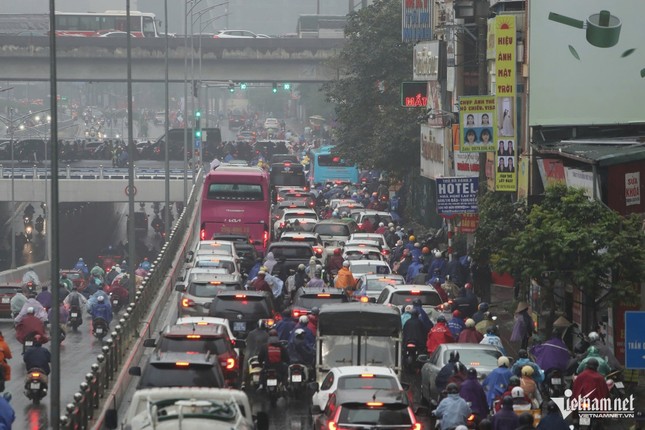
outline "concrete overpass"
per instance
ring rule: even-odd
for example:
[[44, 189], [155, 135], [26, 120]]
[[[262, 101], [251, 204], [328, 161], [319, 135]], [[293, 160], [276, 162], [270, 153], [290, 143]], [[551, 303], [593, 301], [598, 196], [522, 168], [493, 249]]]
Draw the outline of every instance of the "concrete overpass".
[[[59, 202], [127, 202], [129, 198], [126, 192], [128, 184], [128, 174], [127, 169], [109, 168], [67, 168], [59, 170]], [[51, 175], [44, 168], [14, 168], [13, 191], [14, 201], [19, 202], [47, 201], [50, 195]], [[135, 169], [135, 202], [165, 201], [165, 171], [161, 169]], [[184, 201], [184, 169], [170, 169], [169, 174], [170, 201]], [[12, 201], [12, 188], [11, 171], [8, 167], [0, 167], [0, 201]], [[187, 177], [189, 191], [192, 186], [192, 174], [188, 170]]]
[[[196, 79], [201, 58], [201, 76], [204, 81], [225, 81], [229, 80], [252, 82], [324, 82], [335, 78], [338, 72], [331, 61], [345, 44], [345, 39], [222, 39], [202, 38], [200, 55], [198, 36], [193, 42], [194, 50], [184, 50], [184, 38], [169, 38], [169, 80], [173, 82], [184, 82], [184, 60], [194, 58]], [[115, 82], [126, 81], [126, 69], [127, 63], [126, 40], [121, 38], [109, 38], [59, 37], [56, 42], [58, 81], [104, 81]], [[49, 81], [49, 37], [15, 36], [0, 36], [0, 79], [4, 81]], [[136, 82], [163, 82], [165, 78], [165, 39], [132, 38], [132, 79]]]

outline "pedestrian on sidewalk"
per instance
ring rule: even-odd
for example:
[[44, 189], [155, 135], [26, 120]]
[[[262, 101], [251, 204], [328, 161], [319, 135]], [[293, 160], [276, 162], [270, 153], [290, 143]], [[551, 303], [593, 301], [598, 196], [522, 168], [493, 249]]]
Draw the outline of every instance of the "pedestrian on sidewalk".
[[519, 302], [515, 314], [515, 319], [510, 341], [513, 342], [520, 342], [520, 349], [527, 349], [529, 339], [533, 334], [534, 323], [528, 312], [529, 306], [527, 302]]

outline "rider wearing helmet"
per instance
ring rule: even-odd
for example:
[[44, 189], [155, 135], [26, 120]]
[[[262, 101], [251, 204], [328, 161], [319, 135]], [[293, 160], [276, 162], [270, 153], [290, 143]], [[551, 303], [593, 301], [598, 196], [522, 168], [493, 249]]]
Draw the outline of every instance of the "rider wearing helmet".
[[544, 377], [544, 371], [534, 362], [529, 359], [528, 352], [524, 349], [520, 349], [518, 352], [518, 357], [517, 361], [512, 365], [511, 372], [516, 376], [520, 377], [522, 368], [527, 365], [532, 367], [534, 371], [532, 377], [537, 384], [543, 383]]
[[465, 322], [465, 327], [459, 335], [458, 339], [458, 343], [472, 343], [479, 344], [483, 339], [483, 335], [475, 329], [475, 321], [469, 317]]
[[427, 338], [428, 331], [423, 323], [419, 318], [419, 313], [416, 309], [412, 308], [410, 312], [410, 317], [403, 327], [403, 344], [413, 343], [416, 347], [416, 350], [421, 353], [425, 353], [425, 342]]
[[467, 379], [461, 383], [460, 390], [460, 396], [470, 404], [472, 412], [476, 413], [480, 417], [487, 417], [489, 410], [485, 392], [477, 378], [477, 369], [470, 367], [467, 372]]
[[600, 356], [605, 358], [607, 363], [612, 370], [618, 370], [624, 368], [621, 364], [616, 358], [612, 348], [608, 347], [602, 340], [600, 336], [597, 332], [589, 332], [588, 338], [590, 345], [596, 347]]
[[340, 248], [336, 248], [333, 252], [333, 255], [328, 258], [326, 265], [328, 272], [334, 276], [338, 275], [338, 271], [343, 267], [344, 260], [342, 256], [342, 252]]
[[505, 355], [506, 353], [500, 338], [498, 334], [498, 327], [495, 325], [491, 325], [493, 326], [488, 327], [487, 333], [485, 334], [483, 338], [480, 342], [480, 344], [487, 344], [492, 345], [496, 347]]
[[112, 308], [109, 302], [105, 296], [99, 295], [96, 302], [91, 307], [89, 312], [93, 320], [100, 318], [106, 321], [109, 326], [113, 318]]
[[514, 411], [528, 411], [532, 408], [532, 404], [530, 400], [526, 395], [523, 389], [519, 386], [517, 386], [511, 389], [511, 396], [513, 399], [514, 406], [513, 407]]
[[474, 313], [472, 317], [476, 324], [484, 320], [485, 313], [489, 311], [489, 304], [485, 302], [481, 302], [478, 306], [478, 310]]
[[505, 356], [500, 356], [497, 361], [498, 365], [484, 380], [482, 384], [486, 391], [487, 395], [487, 404], [492, 408], [495, 399], [503, 394], [509, 384], [512, 374], [509, 368], [509, 359]]
[[436, 350], [439, 345], [446, 343], [454, 343], [454, 339], [447, 325], [446, 319], [443, 315], [439, 315], [436, 323], [429, 332], [426, 343], [426, 347], [428, 354], [432, 354]]
[[504, 396], [501, 402], [501, 408], [493, 415], [492, 419], [492, 423], [493, 429], [516, 429], [519, 425], [519, 419], [518, 415], [514, 412], [513, 407], [513, 398], [510, 396]]
[[22, 345], [29, 334], [41, 336], [43, 343], [48, 341], [46, 334], [44, 322], [35, 315], [35, 308], [31, 306], [26, 308], [25, 315], [16, 326], [16, 338]]
[[525, 395], [530, 399], [534, 406], [538, 407], [542, 403], [542, 399], [537, 385], [533, 379], [534, 370], [531, 366], [527, 365], [522, 367], [521, 371], [520, 384], [521, 387], [524, 391]]
[[571, 398], [587, 397], [591, 400], [595, 399], [599, 401], [609, 397], [608, 388], [604, 376], [598, 372], [599, 366], [599, 362], [596, 357], [592, 357], [584, 363], [586, 367], [574, 380], [572, 390], [573, 392]]
[[467, 377], [467, 369], [460, 361], [460, 356], [458, 351], [452, 350], [449, 356], [449, 360], [440, 370], [437, 374], [435, 381], [435, 386], [438, 391], [442, 391], [447, 387], [449, 383], [454, 382], [461, 383]]
[[559, 408], [554, 401], [550, 400], [547, 404], [547, 413], [541, 417], [540, 422], [537, 428], [539, 430], [568, 430], [570, 429], [569, 425], [563, 418]]
[[23, 360], [28, 371], [35, 369], [41, 369], [48, 376], [50, 372], [50, 367], [51, 355], [49, 351], [41, 345], [46, 342], [46, 338], [39, 334], [34, 336], [33, 342], [33, 346], [27, 348], [23, 355]]
[[89, 270], [82, 257], [78, 259], [78, 260], [74, 267], [74, 270], [78, 270], [82, 272], [84, 277], [87, 278], [89, 275]]
[[587, 350], [587, 353], [585, 357], [580, 363], [575, 374], [579, 374], [585, 370], [587, 364], [591, 359], [595, 359], [598, 363], [597, 367], [597, 371], [604, 376], [605, 376], [611, 372], [610, 367], [605, 359], [600, 356], [598, 348], [594, 346], [590, 346]]
[[467, 403], [459, 394], [459, 386], [454, 383], [450, 383], [446, 388], [447, 392], [447, 396], [440, 402], [437, 408], [433, 413], [434, 416], [441, 419], [441, 430], [453, 429], [461, 425], [465, 425], [468, 417], [471, 411]]

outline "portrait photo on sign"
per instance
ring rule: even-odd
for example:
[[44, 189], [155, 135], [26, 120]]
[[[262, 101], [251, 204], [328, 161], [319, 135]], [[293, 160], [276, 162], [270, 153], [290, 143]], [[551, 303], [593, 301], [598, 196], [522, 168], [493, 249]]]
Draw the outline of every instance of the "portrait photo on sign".
[[471, 144], [471, 145], [477, 143], [477, 134], [475, 130], [471, 128], [472, 129], [466, 129], [464, 135], [465, 133], [465, 138], [464, 142], [466, 145]]
[[478, 141], [483, 145], [490, 145], [492, 141], [493, 137], [492, 136], [492, 129], [486, 128], [481, 128]]
[[513, 120], [514, 110], [513, 99], [510, 97], [499, 97], [498, 100], [498, 136], [510, 137], [514, 136], [514, 129]]

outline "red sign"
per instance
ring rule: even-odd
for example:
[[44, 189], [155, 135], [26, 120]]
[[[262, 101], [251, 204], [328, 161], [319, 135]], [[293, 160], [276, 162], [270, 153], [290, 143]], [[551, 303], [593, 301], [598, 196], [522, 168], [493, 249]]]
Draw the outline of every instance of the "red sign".
[[460, 215], [457, 228], [460, 233], [474, 233], [477, 228], [479, 219], [478, 214], [463, 214]]
[[427, 91], [428, 87], [427, 82], [401, 82], [401, 105], [405, 107], [426, 107], [428, 104], [428, 96]]

